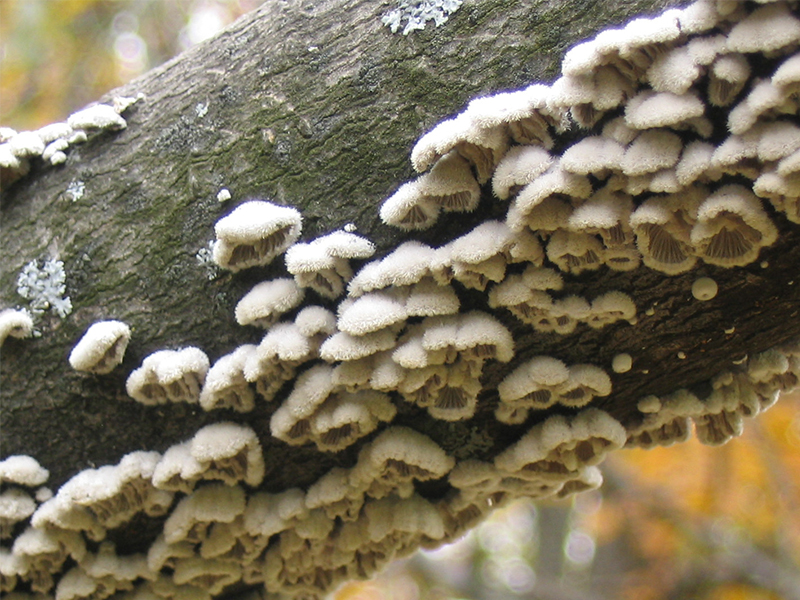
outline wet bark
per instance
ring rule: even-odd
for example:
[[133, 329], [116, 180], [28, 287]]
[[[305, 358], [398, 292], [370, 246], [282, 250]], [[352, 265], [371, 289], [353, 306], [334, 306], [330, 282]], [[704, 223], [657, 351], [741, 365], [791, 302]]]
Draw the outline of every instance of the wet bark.
[[[439, 121], [459, 111], [471, 97], [554, 79], [563, 52], [577, 41], [639, 13], [656, 10], [669, 2], [468, 1], [445, 25], [404, 36], [390, 33], [379, 20], [388, 7], [374, 2], [334, 0], [326, 2], [268, 2], [215, 38], [107, 96], [146, 96], [126, 111], [127, 130], [101, 135], [73, 149], [63, 167], [35, 166], [30, 174], [3, 191], [0, 306], [25, 306], [15, 287], [19, 271], [32, 260], [62, 259], [74, 311], [63, 319], [49, 313], [36, 324], [41, 337], [4, 343], [0, 371], [0, 455], [31, 454], [50, 470], [53, 489], [81, 469], [117, 462], [124, 454], [140, 449], [161, 451], [188, 438], [202, 425], [223, 419], [247, 423], [259, 433], [267, 462], [266, 491], [308, 486], [333, 466], [352, 466], [360, 444], [334, 455], [290, 446], [269, 437], [269, 419], [278, 403], [261, 403], [253, 413], [205, 412], [191, 405], [144, 407], [125, 396], [125, 378], [152, 351], [195, 344], [214, 360], [243, 343], [259, 343], [262, 331], [235, 324], [232, 307], [255, 283], [284, 273], [282, 262], [236, 274], [210, 271], [196, 257], [213, 237], [213, 224], [245, 198], [266, 198], [297, 207], [303, 212], [305, 241], [352, 222], [385, 253], [409, 237], [381, 224], [376, 210], [386, 195], [414, 176], [407, 156], [416, 139]], [[496, 314], [514, 332], [517, 354], [513, 364], [487, 366], [478, 414], [467, 422], [443, 423], [397, 398], [397, 424], [409, 425], [429, 435], [454, 457], [489, 459], [552, 411], [536, 415], [523, 427], [502, 426], [493, 418], [497, 382], [520, 362], [544, 353], [570, 364], [590, 362], [608, 368], [615, 353], [628, 352], [635, 358], [632, 371], [613, 377], [614, 393], [595, 404], [626, 423], [636, 418], [635, 403], [644, 396], [689, 387], [702, 393], [708, 379], [744, 357], [800, 335], [799, 228], [775, 213], [780, 239], [751, 266], [728, 270], [707, 265], [675, 278], [644, 268], [626, 274], [604, 270], [568, 277], [566, 292], [593, 298], [614, 288], [632, 294], [639, 310], [638, 325], [619, 324], [599, 330], [583, 328], [568, 336], [535, 333], [505, 313]], [[92, 322], [111, 318], [128, 322], [134, 333], [123, 364], [108, 376], [76, 374], [66, 362], [70, 349]], [[438, 246], [488, 218], [501, 218], [505, 209], [486, 187], [478, 212], [448, 219], [414, 238]], [[138, 535], [116, 535], [120, 551], [144, 550], [160, 527], [155, 523], [137, 523]], [[708, 303], [692, 300], [691, 283], [703, 274], [716, 279], [721, 293]], [[460, 289], [463, 309], [487, 309], [485, 295]], [[436, 482], [421, 490], [431, 498], [443, 493], [447, 484]], [[221, 188], [230, 189], [233, 199], [223, 204], [215, 198]], [[66, 191], [77, 181], [83, 184], [82, 197]]]

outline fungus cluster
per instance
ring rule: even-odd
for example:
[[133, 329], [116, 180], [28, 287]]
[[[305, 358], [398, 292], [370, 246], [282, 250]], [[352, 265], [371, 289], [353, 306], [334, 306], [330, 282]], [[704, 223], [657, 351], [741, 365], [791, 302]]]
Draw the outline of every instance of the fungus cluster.
[[0, 182], [7, 185], [26, 175], [30, 169], [31, 161], [39, 159], [51, 165], [65, 164], [70, 147], [87, 141], [89, 137], [103, 131], [115, 131], [127, 128], [127, 123], [121, 115], [141, 97], [129, 98], [117, 97], [112, 105], [96, 104], [76, 112], [69, 116], [66, 122], [50, 124], [35, 131], [25, 131], [19, 132], [7, 127], [0, 127]]
[[[600, 461], [613, 449], [675, 444], [694, 432], [703, 443], [720, 444], [741, 433], [744, 421], [771, 407], [780, 392], [800, 385], [800, 341], [764, 351], [715, 376], [704, 399], [685, 389], [642, 398], [625, 424], [600, 409], [595, 398], [610, 397], [615, 379], [633, 368], [633, 357], [621, 352], [608, 365], [574, 364], [516, 347], [506, 311], [536, 336], [569, 336], [585, 328], [626, 327], [638, 321], [637, 306], [629, 295], [617, 289], [584, 297], [564, 292], [586, 271], [649, 268], [672, 276], [703, 263], [728, 269], [750, 264], [777, 238], [778, 213], [798, 224], [800, 130], [791, 121], [797, 113], [799, 20], [784, 2], [756, 6], [700, 0], [689, 6], [605, 32], [567, 53], [559, 80], [471, 101], [464, 112], [421, 137], [410, 157], [420, 177], [400, 187], [381, 207], [382, 221], [410, 232], [428, 227], [444, 212], [471, 212], [490, 191], [507, 206], [504, 220], [488, 220], [436, 248], [412, 239], [374, 260], [375, 245], [348, 228], [302, 242], [300, 211], [261, 200], [244, 201], [216, 223], [213, 260], [233, 272], [270, 263], [285, 251], [286, 277], [258, 283], [233, 309], [238, 323], [264, 329], [260, 342], [236, 347], [212, 363], [199, 347], [156, 351], [127, 377], [127, 395], [147, 405], [187, 402], [237, 418], [262, 402], [275, 404], [270, 420], [271, 444], [314, 445], [320, 452], [337, 453], [361, 441], [358, 448], [337, 455], [338, 465], [305, 489], [272, 490], [262, 444], [268, 433], [229, 421], [213, 423], [163, 452], [132, 452], [113, 465], [81, 471], [49, 498], [45, 491], [29, 493], [48, 477], [33, 459], [12, 456], [0, 463], [0, 536], [14, 541], [0, 552], [0, 592], [23, 587], [61, 599], [123, 597], [156, 599], [213, 597], [239, 581], [280, 597], [318, 599], [345, 579], [368, 577], [395, 557], [455, 540], [496, 508], [516, 498], [566, 497], [601, 485]], [[482, 460], [448, 450], [426, 435], [393, 422], [401, 409], [428, 418], [460, 422], [488, 408], [516, 442]], [[131, 334], [124, 324], [112, 321], [93, 325], [69, 356], [74, 368], [103, 375], [119, 364]], [[163, 527], [146, 553], [118, 556], [108, 533], [142, 515], [163, 517]], [[25, 335], [30, 328], [20, 314], [1, 313], [2, 335]], [[691, 294], [703, 302], [715, 297], [718, 285], [708, 277], [695, 280]], [[558, 153], [559, 137], [573, 123], [588, 133]], [[482, 383], [490, 368], [502, 380], [494, 394]], [[728, 114], [727, 131], [717, 131], [720, 107]]]

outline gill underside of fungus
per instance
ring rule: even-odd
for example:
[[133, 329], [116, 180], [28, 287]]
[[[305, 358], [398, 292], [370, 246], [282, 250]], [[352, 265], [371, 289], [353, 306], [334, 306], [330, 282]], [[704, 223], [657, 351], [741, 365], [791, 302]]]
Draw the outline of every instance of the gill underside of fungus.
[[[800, 379], [798, 116], [800, 23], [795, 2], [738, 3], [704, 0], [626, 25], [595, 22], [590, 36], [568, 11], [519, 6], [502, 15], [475, 8], [471, 20], [518, 40], [520, 23], [542, 23], [566, 36], [549, 50], [565, 55], [557, 80], [513, 69], [458, 27], [460, 12], [430, 35], [438, 49], [420, 50], [412, 38], [389, 38], [372, 3], [351, 9], [362, 16], [344, 39], [330, 25], [342, 19], [333, 4], [321, 6], [310, 22], [300, 7], [266, 4], [224, 36], [113, 94], [138, 101], [94, 111], [109, 120], [92, 138], [64, 146], [57, 165], [38, 156], [30, 131], [5, 140], [2, 206], [5, 230], [0, 291], [7, 325], [3, 330], [0, 591], [34, 591], [61, 598], [229, 596], [260, 589], [266, 598], [315, 598], [347, 579], [368, 577], [394, 557], [452, 542], [496, 508], [516, 498], [563, 497], [600, 486], [602, 458], [624, 447], [670, 445], [694, 435], [711, 446], [726, 443]], [[32, 261], [63, 260], [73, 313], [61, 317], [18, 292], [16, 277]], [[125, 324], [127, 345], [97, 369], [73, 370], [67, 358], [91, 325], [112, 320]], [[237, 56], [252, 76], [217, 78]], [[514, 64], [546, 60], [530, 41]], [[417, 51], [448, 57], [421, 67]], [[497, 76], [477, 89], [464, 84], [490, 72]], [[81, 181], [82, 197], [64, 195]], [[283, 24], [302, 20], [302, 35]], [[232, 199], [216, 201], [223, 186]]]

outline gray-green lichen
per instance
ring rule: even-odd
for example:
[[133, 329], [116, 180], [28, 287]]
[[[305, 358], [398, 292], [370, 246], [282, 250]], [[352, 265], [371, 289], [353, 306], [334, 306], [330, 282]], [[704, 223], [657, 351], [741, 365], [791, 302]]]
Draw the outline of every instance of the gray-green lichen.
[[45, 261], [34, 260], [25, 265], [18, 276], [17, 283], [17, 293], [29, 301], [28, 309], [34, 317], [42, 316], [47, 310], [51, 310], [63, 319], [72, 312], [72, 304], [70, 298], [64, 295], [66, 291], [66, 274], [63, 261], [50, 259]]
[[461, 6], [463, 0], [426, 0], [422, 1], [400, 0], [397, 7], [385, 14], [382, 18], [382, 23], [391, 29], [392, 33], [396, 33], [403, 25], [402, 35], [407, 35], [413, 31], [424, 29], [429, 21], [433, 21], [437, 27], [445, 23], [451, 14]]

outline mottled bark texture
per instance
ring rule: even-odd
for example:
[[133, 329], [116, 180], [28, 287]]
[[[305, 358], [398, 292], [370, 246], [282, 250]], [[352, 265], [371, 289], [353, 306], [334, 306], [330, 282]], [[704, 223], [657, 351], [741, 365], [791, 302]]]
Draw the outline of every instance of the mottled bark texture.
[[[207, 423], [225, 419], [247, 423], [259, 433], [267, 462], [266, 491], [307, 486], [335, 465], [352, 466], [359, 444], [334, 455], [287, 445], [269, 437], [269, 419], [278, 402], [244, 415], [225, 411], [208, 414], [191, 405], [144, 407], [125, 396], [125, 378], [151, 351], [196, 344], [213, 360], [244, 343], [257, 343], [263, 332], [235, 324], [233, 305], [256, 282], [282, 273], [283, 262], [235, 274], [223, 272], [211, 278], [195, 256], [213, 237], [213, 224], [244, 198], [270, 198], [299, 208], [304, 216], [303, 239], [309, 239], [352, 222], [385, 253], [408, 237], [380, 223], [376, 211], [384, 198], [413, 175], [408, 156], [415, 139], [478, 95], [553, 80], [565, 49], [599, 30], [671, 3], [649, 0], [627, 2], [470, 0], [444, 25], [404, 36], [392, 33], [379, 20], [389, 5], [361, 0], [270, 1], [214, 38], [109, 95], [146, 95], [126, 112], [127, 130], [101, 135], [72, 150], [65, 166], [35, 166], [29, 175], [3, 191], [0, 305], [25, 306], [15, 287], [21, 268], [33, 259], [63, 259], [73, 311], [63, 320], [48, 313], [37, 325], [42, 337], [5, 342], [2, 358], [2, 455], [31, 454], [50, 470], [53, 488], [83, 468], [116, 463], [125, 453], [142, 449], [163, 451]], [[397, 422], [422, 430], [456, 458], [491, 458], [528, 428], [499, 425], [493, 415], [497, 382], [517, 364], [537, 354], [556, 356], [569, 364], [591, 362], [608, 368], [615, 353], [630, 352], [635, 368], [614, 378], [614, 393], [596, 404], [624, 422], [634, 418], [636, 401], [648, 394], [665, 394], [679, 387], [700, 387], [734, 361], [800, 334], [799, 229], [774, 213], [782, 235], [753, 265], [731, 270], [704, 265], [674, 278], [645, 268], [625, 274], [604, 269], [568, 278], [567, 291], [591, 298], [614, 288], [632, 294], [640, 311], [636, 327], [623, 323], [597, 330], [582, 328], [568, 336], [535, 333], [502, 311], [496, 315], [515, 332], [517, 355], [513, 364], [487, 367], [478, 415], [466, 422], [445, 423], [397, 398]], [[112, 318], [127, 322], [134, 332], [123, 364], [107, 376], [76, 374], [66, 360], [71, 348], [93, 321]], [[453, 238], [490, 216], [500, 217], [505, 209], [486, 188], [477, 213], [444, 219], [433, 229], [413, 237], [435, 245]], [[130, 531], [114, 535], [120, 552], [145, 549], [160, 526], [136, 521]], [[693, 301], [689, 287], [701, 274], [715, 278], [721, 292], [710, 302]], [[462, 291], [462, 309], [486, 308], [484, 295]], [[438, 482], [420, 490], [433, 499], [443, 492], [447, 483]], [[81, 198], [65, 193], [72, 181], [84, 183]], [[226, 186], [234, 199], [219, 204], [215, 194]]]

